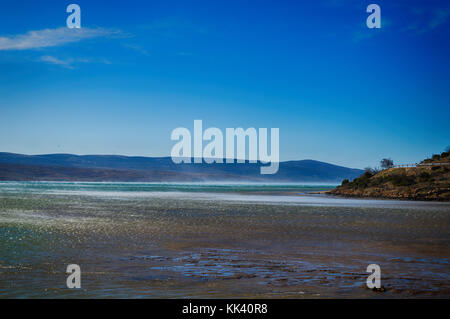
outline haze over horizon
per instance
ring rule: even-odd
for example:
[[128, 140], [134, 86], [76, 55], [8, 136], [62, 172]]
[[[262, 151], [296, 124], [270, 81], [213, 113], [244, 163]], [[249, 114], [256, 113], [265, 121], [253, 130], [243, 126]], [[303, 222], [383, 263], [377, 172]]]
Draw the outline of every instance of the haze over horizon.
[[303, 3], [262, 1], [257, 4], [229, 1], [167, 1], [159, 3], [136, 1], [121, 2], [76, 0], [81, 7], [82, 29], [76, 30], [66, 29], [66, 1], [3, 1], [0, 13], [0, 151], [24, 154], [98, 154], [159, 157], [169, 156], [175, 142], [170, 140], [171, 131], [178, 127], [192, 128], [194, 119], [202, 119], [205, 127], [280, 128], [280, 161], [309, 159], [355, 168], [378, 165], [381, 158], [390, 157], [397, 163], [413, 163], [444, 150], [450, 143], [450, 90], [448, 79], [450, 72], [450, 4], [445, 1], [429, 1], [426, 7], [415, 1], [377, 1], [382, 11], [382, 29], [366, 28], [366, 4], [359, 1], [326, 1]]

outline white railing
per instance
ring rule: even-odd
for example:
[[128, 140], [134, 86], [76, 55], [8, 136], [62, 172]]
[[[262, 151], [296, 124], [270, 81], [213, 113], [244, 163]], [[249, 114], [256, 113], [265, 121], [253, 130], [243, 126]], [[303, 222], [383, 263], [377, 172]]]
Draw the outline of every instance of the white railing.
[[443, 166], [450, 165], [450, 163], [442, 163], [436, 162], [438, 163], [424, 163], [406, 164], [402, 164], [392, 166], [395, 168], [414, 167], [433, 166]]

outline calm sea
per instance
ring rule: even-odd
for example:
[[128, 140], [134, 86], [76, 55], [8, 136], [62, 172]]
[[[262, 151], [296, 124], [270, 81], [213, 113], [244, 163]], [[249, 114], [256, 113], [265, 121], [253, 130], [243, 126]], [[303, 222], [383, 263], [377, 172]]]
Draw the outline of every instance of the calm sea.
[[[106, 298], [142, 297], [153, 298], [253, 297], [268, 298], [328, 298], [332, 297], [367, 298], [417, 298], [450, 297], [450, 203], [338, 198], [318, 193], [335, 185], [301, 184], [234, 184], [226, 183], [204, 184], [6, 182], [0, 182], [0, 298]], [[374, 292], [366, 287], [367, 266], [374, 263], [381, 267], [384, 292]], [[70, 264], [79, 264], [82, 274], [82, 289], [69, 289], [66, 285], [66, 267]]]

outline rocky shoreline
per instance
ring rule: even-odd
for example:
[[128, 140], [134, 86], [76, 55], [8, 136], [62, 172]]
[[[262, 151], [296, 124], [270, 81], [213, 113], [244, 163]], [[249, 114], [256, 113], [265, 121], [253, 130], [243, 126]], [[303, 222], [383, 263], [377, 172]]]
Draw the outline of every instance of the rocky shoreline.
[[354, 189], [342, 189], [339, 187], [335, 189], [330, 191], [324, 192], [326, 194], [341, 196], [345, 197], [360, 198], [369, 198], [388, 199], [409, 200], [432, 201], [450, 201], [450, 188], [446, 190], [434, 190], [412, 189], [409, 188], [405, 189], [393, 189], [391, 190], [379, 188], [371, 188], [362, 190]]

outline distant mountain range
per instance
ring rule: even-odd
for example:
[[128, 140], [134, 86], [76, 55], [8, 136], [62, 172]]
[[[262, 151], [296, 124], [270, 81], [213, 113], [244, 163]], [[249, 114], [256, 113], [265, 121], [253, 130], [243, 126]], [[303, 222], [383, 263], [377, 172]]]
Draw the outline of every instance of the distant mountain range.
[[86, 155], [82, 156], [69, 154], [28, 155], [0, 152], [0, 180], [7, 181], [106, 181], [129, 182], [190, 182], [213, 181], [260, 182], [340, 182], [345, 179], [351, 180], [361, 175], [365, 171], [358, 169], [353, 169], [313, 160], [304, 160], [280, 162], [278, 174], [268, 175], [260, 175], [260, 169], [261, 163], [229, 164], [208, 164], [204, 163], [194, 164], [175, 164], [170, 157], [134, 157], [114, 155]]

